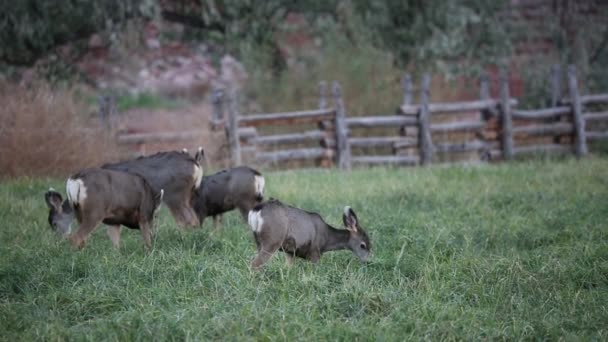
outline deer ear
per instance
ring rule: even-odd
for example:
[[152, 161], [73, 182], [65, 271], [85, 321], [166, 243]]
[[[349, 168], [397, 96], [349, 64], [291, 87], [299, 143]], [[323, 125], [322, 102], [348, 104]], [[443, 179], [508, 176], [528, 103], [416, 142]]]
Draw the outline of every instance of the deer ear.
[[205, 156], [202, 146], [199, 146], [197, 151], [195, 155], [195, 161], [200, 165], [202, 166], [204, 162]]
[[54, 188], [50, 188], [45, 194], [45, 200], [49, 208], [49, 209], [53, 209], [58, 212], [61, 212], [62, 208], [62, 204], [63, 200], [61, 194], [53, 189]]
[[343, 220], [344, 226], [345, 224], [346, 229], [352, 232], [357, 232], [358, 219], [351, 207], [347, 206], [344, 209]]

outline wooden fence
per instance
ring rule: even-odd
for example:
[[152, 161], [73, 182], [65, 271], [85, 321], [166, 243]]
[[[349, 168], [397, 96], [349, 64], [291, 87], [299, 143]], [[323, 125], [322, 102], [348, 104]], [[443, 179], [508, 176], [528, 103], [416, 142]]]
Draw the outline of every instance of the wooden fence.
[[[456, 155], [464, 155], [464, 161], [487, 161], [510, 160], [516, 156], [534, 153], [575, 153], [579, 158], [588, 153], [587, 140], [608, 139], [608, 131], [586, 130], [586, 122], [608, 122], [608, 94], [580, 96], [574, 67], [570, 66], [567, 73], [568, 97], [563, 97], [560, 92], [560, 70], [554, 66], [552, 73], [552, 98], [550, 107], [533, 110], [517, 110], [518, 101], [510, 96], [507, 71], [501, 71], [499, 78], [499, 98], [490, 98], [488, 76], [480, 77], [480, 100], [446, 103], [431, 103], [429, 74], [422, 76], [420, 90], [420, 103], [412, 104], [413, 90], [411, 76], [405, 75], [403, 79], [403, 100], [395, 115], [347, 117], [339, 84], [334, 82], [332, 89], [333, 107], [327, 107], [325, 82], [321, 82], [319, 108], [297, 112], [239, 115], [237, 93], [233, 92], [228, 97], [228, 121], [224, 124], [222, 100], [215, 100], [214, 128], [225, 126], [233, 165], [244, 163], [275, 166], [300, 160], [312, 160], [317, 166], [328, 167], [335, 165], [342, 169], [349, 169], [353, 165], [426, 165], [447, 160], [451, 163]], [[286, 134], [261, 134], [263, 127], [313, 123], [316, 129]], [[370, 148], [379, 148], [384, 153], [368, 152]], [[308, 147], [289, 148], [294, 144], [302, 144]], [[383, 133], [378, 135], [378, 128], [384, 128]], [[599, 106], [603, 111], [592, 111]]]

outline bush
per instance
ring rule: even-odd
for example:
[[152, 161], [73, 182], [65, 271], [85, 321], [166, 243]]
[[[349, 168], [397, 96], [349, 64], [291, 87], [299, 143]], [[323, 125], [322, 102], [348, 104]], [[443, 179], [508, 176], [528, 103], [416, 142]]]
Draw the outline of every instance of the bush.
[[65, 90], [53, 91], [46, 85], [37, 85], [29, 89], [0, 82], [0, 102], [3, 106], [0, 112], [0, 119], [3, 124], [0, 136], [0, 177], [14, 177], [28, 175], [59, 175], [63, 176], [80, 168], [94, 166], [118, 155], [118, 149], [107, 131], [103, 131], [99, 124], [91, 122], [81, 113], [85, 112], [85, 105], [77, 101], [74, 90]]

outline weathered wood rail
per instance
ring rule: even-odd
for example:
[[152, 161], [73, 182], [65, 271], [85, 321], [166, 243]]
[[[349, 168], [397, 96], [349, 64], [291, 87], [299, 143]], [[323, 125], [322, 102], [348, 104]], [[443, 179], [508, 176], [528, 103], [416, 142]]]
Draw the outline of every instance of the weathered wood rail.
[[[394, 114], [372, 116], [348, 117], [339, 84], [334, 82], [332, 87], [333, 107], [327, 107], [327, 83], [320, 82], [319, 105], [318, 109], [281, 113], [239, 115], [236, 94], [230, 94], [229, 106], [224, 106], [220, 97], [221, 91], [214, 92], [213, 100], [216, 104], [212, 123], [214, 127], [225, 126], [233, 164], [241, 164], [245, 160], [254, 164], [275, 166], [299, 160], [312, 161], [318, 166], [348, 169], [352, 166], [395, 165], [404, 166], [425, 165], [448, 161], [487, 161], [510, 160], [517, 156], [538, 153], [575, 153], [579, 158], [588, 153], [587, 141], [608, 139], [608, 94], [580, 95], [574, 67], [569, 67], [567, 73], [568, 98], [561, 95], [561, 74], [559, 66], [553, 66], [551, 76], [551, 105], [547, 108], [518, 110], [518, 101], [510, 96], [507, 70], [501, 70], [499, 77], [499, 97], [490, 99], [489, 78], [484, 74], [480, 79], [480, 94], [478, 100], [446, 103], [431, 103], [430, 78], [428, 74], [422, 75], [418, 105], [413, 103], [412, 77], [406, 73], [402, 79], [403, 99]], [[307, 127], [299, 131], [277, 134], [261, 134], [269, 126], [286, 126], [297, 127], [300, 123]], [[223, 107], [228, 107], [228, 117], [223, 119]]]

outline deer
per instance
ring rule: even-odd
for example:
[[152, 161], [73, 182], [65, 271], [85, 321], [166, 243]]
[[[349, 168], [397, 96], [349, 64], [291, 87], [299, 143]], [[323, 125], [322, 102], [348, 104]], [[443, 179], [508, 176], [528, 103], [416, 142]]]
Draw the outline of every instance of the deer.
[[325, 252], [345, 249], [349, 249], [363, 262], [367, 262], [371, 249], [371, 242], [365, 230], [360, 226], [358, 217], [349, 205], [344, 208], [343, 219], [345, 229], [337, 229], [326, 223], [318, 213], [310, 212], [284, 204], [278, 200], [273, 199], [257, 205], [248, 213], [248, 223], [253, 233], [257, 248], [257, 254], [251, 263], [251, 268], [258, 271], [272, 256], [277, 251], [285, 252], [287, 264], [290, 268], [294, 263], [295, 257], [303, 258], [316, 264]]
[[[133, 229], [140, 229], [145, 247], [149, 250], [151, 246], [151, 239], [154, 217], [160, 206], [163, 199], [164, 189], [156, 193], [145, 179], [139, 175], [126, 172], [99, 168], [83, 169], [69, 177], [66, 182], [66, 194], [67, 200], [63, 201], [61, 194], [53, 189], [45, 193], [45, 198], [50, 210], [49, 217], [49, 223], [57, 233], [68, 239], [73, 246], [79, 249], [83, 248], [89, 236], [102, 222], [108, 226], [108, 234], [115, 248], [119, 248], [120, 234], [120, 225]], [[78, 230], [72, 235], [70, 226], [75, 216], [79, 224]]]
[[[221, 223], [223, 213], [236, 209], [238, 209], [246, 223], [249, 211], [255, 206], [263, 201], [265, 182], [264, 177], [256, 170], [246, 166], [241, 166], [223, 170], [211, 175], [203, 177], [200, 187], [196, 190], [192, 199], [194, 209], [202, 226], [206, 217], [213, 217], [215, 230], [219, 230]], [[195, 160], [201, 165], [206, 165], [204, 152], [200, 147], [195, 156]]]
[[161, 152], [151, 155], [116, 163], [105, 164], [100, 167], [106, 169], [130, 172], [142, 176], [157, 194], [162, 188], [164, 191], [163, 202], [169, 209], [179, 227], [194, 227], [199, 226], [199, 221], [191, 200], [194, 192], [200, 187], [203, 176], [203, 168], [187, 151], [177, 151]]

